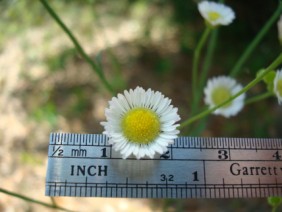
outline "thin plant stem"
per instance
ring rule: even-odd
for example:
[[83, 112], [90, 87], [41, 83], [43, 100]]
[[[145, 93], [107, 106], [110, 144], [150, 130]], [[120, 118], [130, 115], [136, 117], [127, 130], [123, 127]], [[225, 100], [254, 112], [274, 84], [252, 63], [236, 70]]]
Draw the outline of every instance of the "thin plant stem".
[[194, 52], [193, 59], [192, 76], [192, 91], [193, 97], [192, 110], [193, 112], [193, 105], [196, 106], [195, 103], [196, 98], [197, 94], [198, 84], [198, 77], [197, 79], [198, 72], [199, 60], [201, 52], [202, 49], [207, 40], [208, 37], [212, 29], [210, 28], [212, 27], [207, 26], [202, 36], [201, 37], [199, 42]]
[[[199, 85], [199, 89], [197, 89], [197, 94], [195, 100], [195, 106], [193, 107], [194, 111], [192, 111], [192, 114], [196, 114], [197, 113], [199, 108], [198, 106], [200, 102], [202, 95], [203, 90], [204, 88], [204, 84], [207, 79], [208, 74], [212, 61], [215, 50], [217, 38], [218, 38], [218, 29], [214, 29], [211, 33], [210, 38], [208, 42], [206, 55], [204, 61], [202, 71], [200, 76]], [[206, 120], [205, 118], [201, 119], [199, 123], [196, 125], [194, 127], [190, 132], [191, 135], [196, 136], [203, 128], [205, 124]]]
[[32, 198], [13, 192], [12, 192], [2, 188], [0, 188], [0, 192], [23, 200], [26, 201], [40, 205], [50, 208], [51, 208], [63, 211], [70, 212], [75, 212], [73, 211], [53, 204], [49, 204]]
[[214, 29], [211, 34], [209, 43], [207, 47], [207, 52], [205, 60], [204, 60], [202, 72], [200, 80], [200, 89], [201, 91], [204, 86], [204, 84], [207, 78], [208, 73], [211, 65], [215, 49], [216, 45], [216, 43], [218, 36], [218, 29]]
[[207, 48], [207, 51], [206, 56], [204, 60], [202, 71], [200, 76], [199, 85], [197, 89], [196, 90], [196, 96], [193, 103], [195, 105], [191, 107], [195, 110], [191, 112], [193, 113], [191, 114], [195, 114], [197, 111], [198, 106], [200, 101], [201, 95], [203, 91], [204, 83], [206, 81], [209, 69], [211, 65], [212, 60], [216, 45], [216, 41], [218, 36], [218, 29], [214, 29], [211, 33], [211, 34]]
[[57, 206], [57, 204], [54, 198], [55, 197], [50, 197], [51, 201], [53, 205], [53, 206]]
[[273, 206], [271, 211], [273, 212], [277, 212], [276, 211], [278, 207], [277, 206]]
[[255, 48], [263, 38], [277, 19], [281, 14], [282, 10], [282, 1], [280, 0], [279, 0], [279, 4], [277, 9], [276, 10], [259, 32], [254, 39], [249, 45], [243, 53], [237, 62], [232, 69], [229, 75], [235, 77], [239, 72], [242, 68], [242, 66], [246, 61], [254, 50]]
[[246, 92], [253, 87], [259, 82], [271, 71], [277, 68], [282, 62], [282, 54], [281, 54], [277, 57], [276, 61], [275, 59], [271, 65], [270, 65], [263, 71], [253, 80], [248, 84], [241, 90], [231, 97], [220, 104], [212, 108], [205, 110], [204, 111], [181, 123], [179, 127], [177, 128], [181, 129], [190, 124], [210, 114], [219, 108], [227, 104], [242, 94]]
[[245, 105], [251, 104], [265, 99], [270, 97], [273, 96], [273, 92], [269, 91], [267, 92], [266, 92], [262, 94], [260, 94], [251, 98], [250, 98], [245, 101]]
[[44, 7], [48, 12], [51, 16], [57, 23], [68, 36], [73, 43], [75, 47], [79, 53], [91, 67], [93, 71], [97, 74], [102, 83], [105, 87], [110, 93], [114, 94], [114, 91], [112, 87], [106, 79], [104, 75], [103, 71], [100, 66], [95, 63], [86, 53], [78, 41], [73, 34], [63, 22], [60, 18], [55, 12], [49, 5], [47, 1], [43, 0], [40, 0], [40, 1]]

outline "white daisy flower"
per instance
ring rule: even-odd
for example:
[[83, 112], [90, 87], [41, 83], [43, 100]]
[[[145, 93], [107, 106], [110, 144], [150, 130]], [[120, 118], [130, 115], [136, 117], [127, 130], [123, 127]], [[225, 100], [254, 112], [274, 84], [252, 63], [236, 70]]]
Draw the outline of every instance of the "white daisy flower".
[[274, 91], [278, 99], [279, 104], [282, 104], [282, 69], [281, 69], [277, 71], [276, 74], [275, 78], [274, 79]]
[[181, 119], [177, 113], [178, 109], [170, 105], [171, 100], [165, 97], [160, 92], [156, 92], [149, 89], [146, 92], [142, 87], [138, 87], [133, 90], [124, 91], [124, 94], [118, 94], [117, 97], [113, 97], [111, 101], [109, 101], [109, 107], [105, 110], [106, 122], [101, 122], [105, 129], [103, 133], [109, 137], [109, 143], [113, 145], [113, 148], [117, 151], [119, 151], [124, 159], [128, 157], [132, 154], [138, 159], [146, 156], [153, 158], [156, 152], [162, 154], [167, 151], [167, 146], [173, 143], [179, 132], [176, 128], [180, 125], [175, 123]]
[[201, 15], [206, 21], [209, 25], [215, 26], [222, 25], [229, 25], [234, 20], [235, 16], [235, 14], [233, 10], [229, 7], [224, 5], [224, 4], [208, 1], [203, 1], [198, 4], [198, 9]]
[[[218, 105], [237, 93], [243, 88], [242, 85], [238, 84], [233, 78], [225, 76], [218, 76], [220, 77], [215, 77], [209, 80], [204, 90], [205, 97], [204, 102], [212, 108]], [[245, 94], [243, 94], [238, 97], [229, 103], [219, 108], [213, 112], [213, 113], [217, 115], [221, 115], [227, 118], [235, 115], [243, 108], [244, 104]]]

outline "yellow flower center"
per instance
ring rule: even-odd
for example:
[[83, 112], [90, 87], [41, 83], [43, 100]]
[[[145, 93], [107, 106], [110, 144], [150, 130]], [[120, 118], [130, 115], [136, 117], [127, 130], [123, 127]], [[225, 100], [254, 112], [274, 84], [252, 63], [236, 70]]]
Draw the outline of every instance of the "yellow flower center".
[[122, 129], [125, 137], [129, 140], [136, 143], [141, 144], [147, 144], [151, 142], [159, 135], [160, 131], [160, 122], [159, 118], [156, 113], [155, 114], [152, 110], [145, 108], [134, 108], [126, 113], [122, 120]]
[[221, 17], [221, 16], [218, 12], [211, 11], [208, 13], [208, 17], [210, 19], [208, 20], [215, 21]]
[[[215, 88], [212, 93], [212, 100], [215, 105], [219, 105], [220, 104], [231, 97], [232, 95], [228, 88], [222, 87], [217, 87], [219, 88]], [[228, 107], [232, 104], [230, 103], [229, 103], [225, 105], [222, 107], [224, 108]]]
[[279, 79], [277, 83], [277, 90], [279, 95], [282, 96], [282, 79]]

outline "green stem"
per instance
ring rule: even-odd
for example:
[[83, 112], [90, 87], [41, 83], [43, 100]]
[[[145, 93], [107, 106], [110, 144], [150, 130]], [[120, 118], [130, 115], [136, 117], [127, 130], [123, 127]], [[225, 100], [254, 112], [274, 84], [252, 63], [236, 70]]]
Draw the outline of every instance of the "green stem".
[[267, 92], [266, 92], [262, 94], [260, 94], [251, 98], [250, 98], [245, 101], [245, 105], [246, 105], [260, 101], [269, 97], [273, 96], [273, 92], [269, 91]]
[[[216, 43], [218, 36], [218, 27], [211, 32], [211, 35], [207, 46], [207, 50], [203, 65], [202, 72], [200, 76], [199, 84], [199, 88], [197, 89], [197, 93], [194, 104], [196, 105], [191, 107], [193, 108], [193, 109], [191, 114], [195, 114], [197, 113], [199, 108], [198, 106], [200, 102], [202, 95], [203, 90], [204, 88], [204, 84], [207, 79], [208, 74], [212, 61], [216, 45]], [[205, 119], [201, 119], [201, 120], [198, 124], [194, 126], [194, 129], [190, 130], [190, 134], [194, 136], [197, 136], [199, 133], [204, 127], [206, 121]]]
[[50, 197], [51, 201], [53, 206], [57, 206], [57, 204], [54, 197]]
[[225, 101], [218, 105], [212, 108], [205, 110], [202, 112], [183, 122], [181, 124], [179, 127], [179, 129], [181, 129], [195, 121], [204, 117], [208, 115], [216, 110], [221, 107], [227, 104], [242, 94], [246, 92], [251, 88], [257, 84], [259, 82], [271, 71], [276, 69], [282, 62], [282, 54], [280, 54], [274, 62], [270, 65], [260, 74], [253, 80], [248, 84], [240, 91]]
[[195, 103], [196, 98], [197, 94], [197, 88], [198, 90], [197, 83], [198, 79], [197, 78], [198, 70], [199, 60], [201, 52], [202, 49], [211, 31], [211, 27], [209, 27], [207, 26], [194, 52], [193, 59], [192, 76], [192, 88], [193, 98], [192, 111], [193, 109], [193, 105], [196, 106]]
[[71, 40], [76, 48], [80, 54], [91, 67], [94, 72], [96, 72], [96, 73], [103, 84], [107, 90], [113, 94], [114, 94], [114, 91], [112, 87], [108, 82], [106, 79], [102, 70], [86, 53], [79, 43], [78, 41], [72, 33], [62, 21], [52, 8], [49, 5], [46, 0], [40, 0], [40, 1], [45, 8], [52, 17], [62, 29], [68, 36]]
[[211, 63], [214, 52], [216, 46], [216, 42], [218, 34], [218, 29], [214, 29], [211, 34], [209, 42], [207, 48], [207, 52], [203, 65], [202, 73], [201, 73], [199, 82], [199, 86], [196, 90], [196, 96], [193, 103], [195, 105], [191, 107], [193, 108], [192, 114], [194, 114], [198, 111], [197, 110], [201, 97], [201, 95], [203, 91], [204, 84], [207, 78], [208, 73]]
[[2, 188], [0, 188], [0, 192], [1, 192], [8, 195], [21, 199], [25, 201], [31, 202], [37, 204], [50, 208], [57, 209], [63, 211], [69, 212], [73, 212], [73, 211], [62, 207], [58, 207], [60, 206], [50, 204], [36, 200], [29, 197], [18, 194], [7, 190]]
[[237, 62], [234, 66], [229, 75], [235, 77], [239, 72], [242, 68], [242, 66], [246, 61], [254, 50], [255, 48], [266, 34], [277, 19], [281, 14], [282, 10], [282, 1], [280, 0], [279, 3], [277, 10], [273, 14], [266, 23], [254, 39], [249, 45], [241, 56]]
[[209, 69], [210, 68], [214, 53], [216, 45], [216, 43], [218, 35], [218, 29], [214, 29], [212, 33], [211, 34], [210, 40], [207, 49], [207, 53], [206, 57], [204, 61], [203, 68], [200, 80], [200, 89], [201, 91], [204, 86], [205, 81], [206, 81]]

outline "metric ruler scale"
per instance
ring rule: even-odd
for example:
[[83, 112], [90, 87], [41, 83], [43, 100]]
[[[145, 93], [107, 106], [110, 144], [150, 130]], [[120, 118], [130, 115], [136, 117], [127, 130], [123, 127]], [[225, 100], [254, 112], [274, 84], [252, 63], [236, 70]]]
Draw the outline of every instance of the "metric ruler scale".
[[180, 137], [175, 140], [174, 144], [169, 146], [167, 152], [152, 159], [147, 158], [141, 159], [129, 158], [125, 160], [107, 143], [108, 138], [104, 135], [88, 134], [52, 133], [50, 137], [46, 183], [46, 196], [96, 197], [154, 198], [222, 198], [282, 196], [282, 139], [244, 138], [215, 138], [193, 137]]

